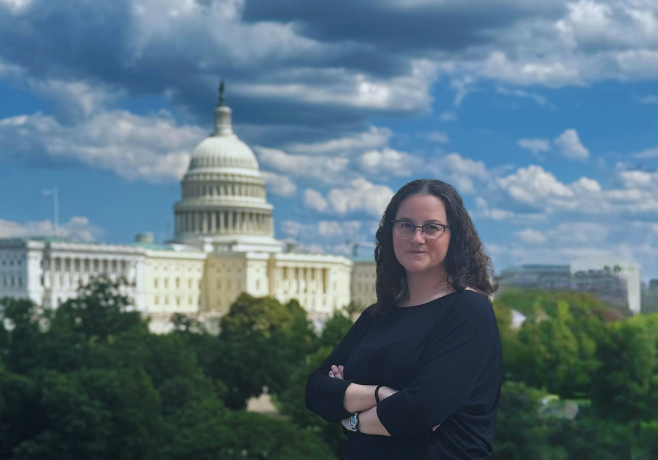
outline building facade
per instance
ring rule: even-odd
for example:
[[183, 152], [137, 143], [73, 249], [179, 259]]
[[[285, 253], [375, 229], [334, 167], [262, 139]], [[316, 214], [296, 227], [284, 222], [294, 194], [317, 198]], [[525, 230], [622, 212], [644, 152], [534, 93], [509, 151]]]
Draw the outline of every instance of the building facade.
[[167, 331], [171, 314], [178, 312], [209, 318], [222, 316], [241, 292], [257, 296], [272, 296], [283, 302], [296, 298], [314, 320], [327, 317], [350, 302], [353, 262], [344, 256], [291, 252], [284, 250], [285, 245], [274, 238], [273, 206], [267, 202], [266, 187], [256, 158], [250, 148], [232, 132], [231, 109], [225, 105], [221, 91], [219, 104], [215, 110], [216, 130], [193, 150], [188, 170], [181, 182], [181, 200], [174, 204], [175, 237], [163, 245], [154, 244], [151, 237], [139, 235], [135, 243], [120, 245], [73, 242], [57, 237], [0, 239], [0, 297], [29, 298], [46, 308], [55, 308], [64, 301], [77, 295], [77, 287], [85, 284], [94, 276], [104, 274], [112, 279], [125, 278], [131, 285], [128, 293], [134, 300], [135, 308], [151, 317], [154, 331]]
[[641, 313], [641, 280], [639, 267], [633, 263], [617, 261], [608, 265], [601, 266], [595, 262], [585, 261], [577, 261], [570, 265], [524, 265], [504, 270], [497, 279], [500, 286], [500, 292], [506, 288], [511, 287], [532, 288], [546, 290], [571, 290], [587, 292], [591, 293], [610, 304], [622, 308], [626, 308], [635, 313]]

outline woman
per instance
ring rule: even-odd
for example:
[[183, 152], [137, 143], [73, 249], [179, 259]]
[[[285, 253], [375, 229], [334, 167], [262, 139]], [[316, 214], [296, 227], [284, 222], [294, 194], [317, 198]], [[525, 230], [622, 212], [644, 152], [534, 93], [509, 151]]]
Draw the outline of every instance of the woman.
[[437, 180], [424, 179], [408, 183], [397, 192], [388, 205], [376, 234], [377, 302], [365, 310], [338, 346], [308, 379], [306, 393], [306, 407], [328, 421], [342, 422], [347, 434], [345, 458], [350, 460], [385, 459], [479, 459], [490, 455], [493, 447], [496, 415], [500, 393], [502, 356], [497, 324], [489, 298], [497, 288], [490, 281], [491, 265], [461, 198], [452, 186]]

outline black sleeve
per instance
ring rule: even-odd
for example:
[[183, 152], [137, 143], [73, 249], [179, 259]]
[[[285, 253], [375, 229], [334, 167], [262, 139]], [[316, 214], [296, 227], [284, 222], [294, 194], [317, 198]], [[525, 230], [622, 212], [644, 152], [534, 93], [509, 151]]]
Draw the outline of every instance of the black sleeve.
[[377, 406], [377, 416], [391, 436], [409, 436], [427, 432], [464, 406], [475, 386], [491, 351], [499, 339], [495, 317], [491, 304], [486, 297], [477, 295], [460, 303], [453, 314], [436, 327], [426, 346], [410, 383], [407, 387], [380, 402]]
[[365, 325], [370, 314], [364, 311], [339, 344], [317, 369], [313, 372], [307, 381], [306, 390], [306, 404], [307, 408], [329, 422], [339, 421], [349, 417], [351, 413], [344, 408], [344, 395], [347, 388], [353, 381], [331, 378], [328, 374], [332, 365], [344, 365], [355, 342]]

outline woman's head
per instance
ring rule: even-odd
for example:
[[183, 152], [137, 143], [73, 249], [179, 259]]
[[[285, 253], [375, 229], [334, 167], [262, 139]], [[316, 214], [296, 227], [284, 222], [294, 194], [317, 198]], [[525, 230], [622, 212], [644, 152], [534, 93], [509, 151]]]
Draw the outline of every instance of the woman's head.
[[[455, 290], [460, 291], [469, 286], [477, 289], [490, 296], [496, 289], [490, 282], [491, 260], [484, 253], [480, 239], [457, 191], [450, 185], [438, 180], [422, 179], [413, 181], [400, 188], [388, 204], [376, 235], [375, 259], [377, 264], [377, 310], [393, 306], [395, 301], [406, 289], [406, 272], [433, 270], [444, 275], [446, 280]], [[423, 226], [424, 237], [420, 229], [413, 227], [415, 232], [407, 236], [413, 226]], [[449, 227], [443, 230], [444, 225]]]

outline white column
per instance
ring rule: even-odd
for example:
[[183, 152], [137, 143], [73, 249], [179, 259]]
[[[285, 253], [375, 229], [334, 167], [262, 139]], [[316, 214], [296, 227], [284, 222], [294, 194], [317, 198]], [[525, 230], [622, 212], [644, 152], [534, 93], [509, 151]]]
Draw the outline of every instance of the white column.
[[219, 211], [219, 233], [221, 234], [225, 233], [224, 224], [224, 211]]

